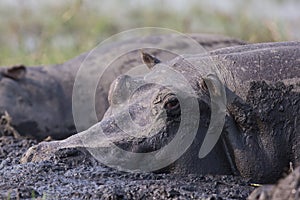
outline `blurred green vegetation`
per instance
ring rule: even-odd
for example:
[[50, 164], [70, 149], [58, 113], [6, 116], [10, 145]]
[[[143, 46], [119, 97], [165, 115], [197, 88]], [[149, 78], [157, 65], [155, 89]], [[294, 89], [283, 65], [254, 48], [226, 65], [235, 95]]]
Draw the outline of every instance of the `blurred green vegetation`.
[[35, 6], [29, 5], [24, 1], [18, 1], [19, 6], [0, 5], [0, 66], [17, 64], [36, 65], [41, 64], [60, 63], [93, 48], [100, 42], [113, 34], [132, 28], [149, 26], [169, 28], [182, 32], [206, 32], [223, 34], [239, 38], [251, 42], [260, 42], [290, 40], [289, 29], [282, 21], [277, 20], [259, 19], [245, 12], [245, 5], [241, 4], [240, 7], [230, 14], [217, 9], [208, 8], [202, 4], [197, 5], [195, 2], [179, 12], [169, 8], [164, 1], [152, 1], [155, 3], [145, 5], [135, 1], [116, 1], [115, 6], [101, 7], [101, 3], [93, 3], [80, 0], [74, 0], [61, 3], [51, 4], [43, 6]]

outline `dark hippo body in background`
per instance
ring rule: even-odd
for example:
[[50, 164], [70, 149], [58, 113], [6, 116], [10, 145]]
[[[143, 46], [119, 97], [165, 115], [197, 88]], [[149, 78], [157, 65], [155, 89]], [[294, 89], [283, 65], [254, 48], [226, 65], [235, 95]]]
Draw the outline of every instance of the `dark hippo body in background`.
[[[0, 114], [4, 114], [6, 110], [12, 119], [11, 125], [22, 135], [30, 136], [41, 140], [49, 136], [55, 139], [60, 139], [65, 138], [77, 132], [76, 131], [72, 114], [72, 93], [75, 77], [78, 69], [89, 53], [85, 53], [77, 57], [62, 64], [50, 66], [46, 66], [26, 67], [26, 74], [14, 77], [14, 72], [7, 72], [10, 68], [0, 68]], [[99, 120], [100, 120], [108, 107], [107, 95], [111, 82], [118, 76], [124, 73], [132, 67], [142, 63], [138, 55], [137, 50], [118, 59], [114, 66], [113, 70], [107, 71], [104, 78], [100, 82], [98, 90], [96, 107]], [[169, 38], [177, 36], [149, 36], [145, 38], [136, 38], [107, 45], [98, 52], [98, 57], [89, 58], [87, 65], [98, 65], [97, 60], [109, 60], [120, 51], [120, 47], [134, 43], [138, 44], [140, 42], [147, 43], [150, 45], [164, 41]], [[207, 50], [211, 50], [223, 47], [246, 44], [239, 40], [223, 36], [216, 35], [194, 34], [190, 36]], [[157, 51], [154, 53], [163, 58], [170, 59], [175, 56], [171, 54]], [[187, 48], [179, 42], [173, 45], [170, 49], [183, 48]], [[99, 66], [96, 70], [104, 69], [105, 66]]]

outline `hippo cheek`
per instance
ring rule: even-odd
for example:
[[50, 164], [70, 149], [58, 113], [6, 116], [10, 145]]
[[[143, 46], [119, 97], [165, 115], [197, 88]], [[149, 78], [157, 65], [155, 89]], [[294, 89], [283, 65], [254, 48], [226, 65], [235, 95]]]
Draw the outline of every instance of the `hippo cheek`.
[[30, 115], [28, 111], [32, 108], [33, 104], [30, 98], [30, 94], [28, 94], [28, 91], [24, 90], [21, 83], [10, 78], [2, 77], [0, 84], [0, 115], [6, 112], [10, 116], [11, 120], [11, 124], [20, 134], [35, 133], [41, 131], [39, 126], [34, 118], [34, 117], [27, 116]]
[[1, 97], [0, 101], [0, 105], [1, 111], [5, 110], [9, 113], [14, 112], [16, 111], [15, 107], [18, 106], [23, 105], [32, 106], [32, 104], [30, 100], [30, 95], [26, 93], [27, 92], [23, 90], [21, 83], [18, 82], [9, 78], [3, 77], [2, 78], [0, 82], [0, 95]]

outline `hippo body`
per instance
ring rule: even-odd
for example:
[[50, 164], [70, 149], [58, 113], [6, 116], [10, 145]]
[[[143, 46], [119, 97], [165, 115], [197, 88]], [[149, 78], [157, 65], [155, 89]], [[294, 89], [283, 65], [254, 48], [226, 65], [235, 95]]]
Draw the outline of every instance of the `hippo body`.
[[[182, 74], [195, 92], [201, 115], [198, 124], [197, 132], [191, 144], [179, 158], [164, 169], [170, 172], [202, 174], [234, 174], [249, 178], [253, 181], [262, 183], [273, 182], [278, 179], [289, 165], [296, 166], [300, 165], [299, 138], [300, 87], [300, 42], [295, 42], [252, 44], [220, 49], [203, 54], [188, 56], [184, 57], [180, 56], [170, 61], [163, 61], [153, 67], [147, 76], [163, 73], [162, 67], [164, 63], [177, 73]], [[109, 148], [112, 142], [125, 150], [138, 153], [153, 152], [172, 142], [176, 135], [181, 123], [182, 103], [171, 90], [158, 84], [147, 84], [144, 78], [124, 75], [117, 78], [111, 86], [108, 98], [110, 106], [102, 120], [91, 128], [61, 141], [44, 142], [29, 149], [23, 158], [22, 162], [47, 160], [56, 150], [73, 147], [89, 147], [84, 139], [102, 129], [107, 138], [98, 137], [97, 148]], [[203, 74], [211, 64], [210, 62], [214, 62], [219, 81], [225, 85], [225, 92], [227, 97], [225, 123], [220, 138], [210, 153], [205, 158], [199, 158], [199, 148], [204, 142], [212, 114], [210, 97], [215, 92], [208, 91], [209, 85], [216, 86], [214, 79], [210, 78], [210, 74]], [[128, 109], [132, 120], [141, 127], [150, 122], [153, 124], [146, 134], [141, 131], [138, 138], [130, 136], [124, 132], [116, 121], [124, 116], [123, 107]], [[125, 102], [123, 96], [118, 95], [140, 83], [145, 83], [141, 88], [131, 91]], [[140, 162], [133, 166], [137, 168], [143, 165], [144, 158], [140, 156]], [[112, 157], [120, 158], [116, 151], [109, 151]], [[125, 160], [120, 160], [116, 165], [122, 165]], [[184, 138], [191, 132], [182, 132]], [[186, 124], [194, 125], [192, 120]], [[183, 91], [185, 97], [190, 95]], [[184, 144], [179, 143], [178, 147]], [[166, 79], [169, 74], [165, 74]]]
[[[9, 68], [4, 67], [0, 68], [0, 115], [6, 111], [12, 119], [11, 125], [22, 135], [29, 136], [41, 140], [49, 136], [55, 139], [63, 139], [77, 132], [72, 115], [72, 93], [76, 74], [81, 65], [90, 52], [87, 52], [62, 64], [50, 66], [23, 67], [25, 66]], [[125, 72], [131, 67], [142, 63], [137, 55], [139, 50], [135, 50], [120, 58], [114, 65], [113, 70], [107, 71], [104, 78], [99, 85], [98, 90], [100, 91], [97, 95], [97, 114], [100, 121], [108, 106], [107, 96], [110, 84], [116, 77]], [[99, 71], [104, 70], [106, 66], [101, 65], [102, 61], [111, 59], [113, 55], [117, 55], [121, 52], [120, 47], [125, 47], [133, 43], [137, 44], [142, 43], [151, 45], [162, 42], [171, 37], [177, 37], [170, 35], [164, 35], [160, 36], [148, 36], [144, 38], [134, 38], [130, 40], [116, 42], [105, 46], [94, 57], [89, 56], [87, 65], [99, 66], [93, 68]], [[207, 50], [211, 50], [223, 47], [246, 44], [245, 42], [235, 39], [218, 35], [198, 34], [194, 34], [190, 36]], [[168, 49], [185, 48], [179, 43], [174, 45]], [[165, 55], [162, 51], [156, 51], [156, 54], [161, 57]], [[168, 60], [175, 55], [166, 54]]]

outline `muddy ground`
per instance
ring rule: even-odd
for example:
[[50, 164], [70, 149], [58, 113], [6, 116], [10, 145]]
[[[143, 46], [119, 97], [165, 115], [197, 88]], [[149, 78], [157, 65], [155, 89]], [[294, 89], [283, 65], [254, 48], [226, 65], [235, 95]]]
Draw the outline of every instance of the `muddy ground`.
[[42, 199], [203, 199], [244, 199], [255, 189], [248, 180], [237, 177], [220, 175], [216, 176], [208, 175], [204, 176], [196, 175], [183, 176], [178, 174], [131, 173], [122, 172], [103, 166], [92, 159], [84, 151], [80, 151], [75, 149], [63, 150], [59, 152], [49, 161], [34, 163], [20, 164], [19, 160], [23, 153], [37, 141], [26, 139], [16, 139], [10, 136], [1, 136], [0, 141], [0, 199], [29, 199], [33, 198]]

